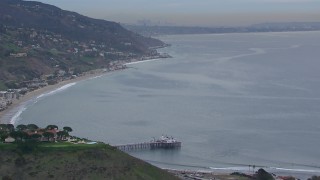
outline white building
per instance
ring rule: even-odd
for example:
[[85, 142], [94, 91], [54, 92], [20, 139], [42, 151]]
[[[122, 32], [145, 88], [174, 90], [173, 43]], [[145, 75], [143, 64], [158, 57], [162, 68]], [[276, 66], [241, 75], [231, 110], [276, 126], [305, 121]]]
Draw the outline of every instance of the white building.
[[15, 139], [13, 137], [9, 136], [9, 137], [5, 139], [5, 143], [11, 143], [15, 142]]
[[6, 108], [7, 104], [7, 103], [2, 97], [0, 100], [0, 110], [4, 110]]
[[6, 91], [0, 91], [0, 97], [5, 97], [5, 94], [8, 92]]

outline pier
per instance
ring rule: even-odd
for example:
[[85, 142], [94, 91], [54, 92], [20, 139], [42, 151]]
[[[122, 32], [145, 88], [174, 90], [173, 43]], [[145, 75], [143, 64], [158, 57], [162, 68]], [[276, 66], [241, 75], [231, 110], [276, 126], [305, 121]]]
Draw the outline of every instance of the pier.
[[120, 145], [113, 146], [122, 151], [124, 151], [140, 150], [147, 149], [170, 149], [181, 148], [181, 142], [178, 141], [171, 137], [170, 138], [166, 136], [161, 136], [160, 139], [156, 140], [155, 139], [149, 142], [137, 143], [128, 144]]

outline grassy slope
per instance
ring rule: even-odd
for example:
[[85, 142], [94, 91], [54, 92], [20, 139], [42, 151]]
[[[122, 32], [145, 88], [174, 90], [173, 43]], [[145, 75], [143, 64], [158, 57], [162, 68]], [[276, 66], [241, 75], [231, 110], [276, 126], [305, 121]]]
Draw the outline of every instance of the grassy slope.
[[132, 157], [109, 146], [104, 144], [90, 145], [73, 145], [66, 143], [54, 143], [52, 144], [42, 144], [30, 152], [26, 152], [29, 147], [19, 147], [15, 144], [0, 144], [0, 179], [6, 176], [15, 179], [133, 179], [148, 179], [152, 180], [161, 179], [168, 180], [177, 178], [168, 173], [142, 161]]

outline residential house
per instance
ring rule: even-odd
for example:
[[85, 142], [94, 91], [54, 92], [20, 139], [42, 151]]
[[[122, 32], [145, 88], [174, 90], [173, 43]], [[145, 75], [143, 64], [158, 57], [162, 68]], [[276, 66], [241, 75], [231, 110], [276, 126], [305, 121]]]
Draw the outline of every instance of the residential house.
[[6, 91], [0, 91], [0, 97], [5, 97], [5, 94], [8, 92]]
[[66, 73], [66, 71], [62, 70], [58, 70], [57, 74], [59, 77], [63, 77]]
[[49, 141], [53, 141], [57, 140], [57, 132], [59, 132], [59, 130], [57, 129], [48, 130], [42, 129], [38, 129], [34, 131], [26, 131], [26, 133], [30, 136], [34, 135], [35, 134], [41, 135], [42, 136], [35, 140], [41, 141], [45, 141], [44, 142], [48, 141], [48, 138], [43, 136], [43, 133], [48, 132], [52, 133], [54, 136], [51, 138], [49, 138]]
[[27, 53], [10, 53], [11, 58], [12, 57], [19, 58], [23, 57], [27, 57]]
[[6, 101], [2, 98], [0, 100], [0, 110], [2, 110], [6, 109], [7, 105]]
[[13, 92], [8, 92], [8, 91], [4, 94], [4, 98], [7, 99], [11, 99], [15, 98], [15, 93]]

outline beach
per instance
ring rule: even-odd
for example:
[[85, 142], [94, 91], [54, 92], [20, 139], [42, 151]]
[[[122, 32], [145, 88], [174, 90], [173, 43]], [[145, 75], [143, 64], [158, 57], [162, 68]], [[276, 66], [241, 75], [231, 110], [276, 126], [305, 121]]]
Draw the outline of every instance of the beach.
[[25, 95], [21, 95], [19, 99], [15, 99], [10, 106], [6, 109], [0, 112], [0, 122], [1, 124], [5, 124], [12, 123], [10, 119], [14, 116], [9, 116], [6, 118], [3, 117], [9, 114], [7, 113], [13, 114], [18, 113], [18, 107], [22, 105], [24, 103], [32, 99], [33, 98], [41, 96], [41, 95], [58, 89], [69, 84], [75, 83], [80, 81], [87, 80], [93, 78], [98, 77], [109, 72], [101, 70], [97, 70], [93, 71], [90, 71], [82, 75], [75, 78], [62, 81], [58, 82], [58, 83], [53, 85], [49, 85], [27, 93]]
[[[74, 83], [85, 80], [98, 77], [104, 74], [111, 73], [111, 72], [123, 70], [122, 68], [118, 69], [110, 70], [106, 71], [105, 69], [98, 69], [86, 72], [82, 74], [82, 75], [75, 78], [65, 80], [61, 81], [56, 84], [43, 87], [27, 93], [25, 95], [21, 95], [19, 99], [14, 99], [11, 105], [7, 107], [8, 108], [0, 112], [0, 124], [13, 124], [15, 123], [10, 120], [18, 113], [19, 113], [19, 109], [18, 107], [30, 100], [36, 97], [38, 97], [42, 95], [56, 90], [65, 86], [71, 85]], [[149, 62], [156, 61], [163, 58], [149, 58], [151, 59], [139, 60], [134, 59], [130, 61], [129, 62], [125, 61], [121, 63], [125, 68], [127, 64], [128, 65], [140, 63], [145, 62]]]

